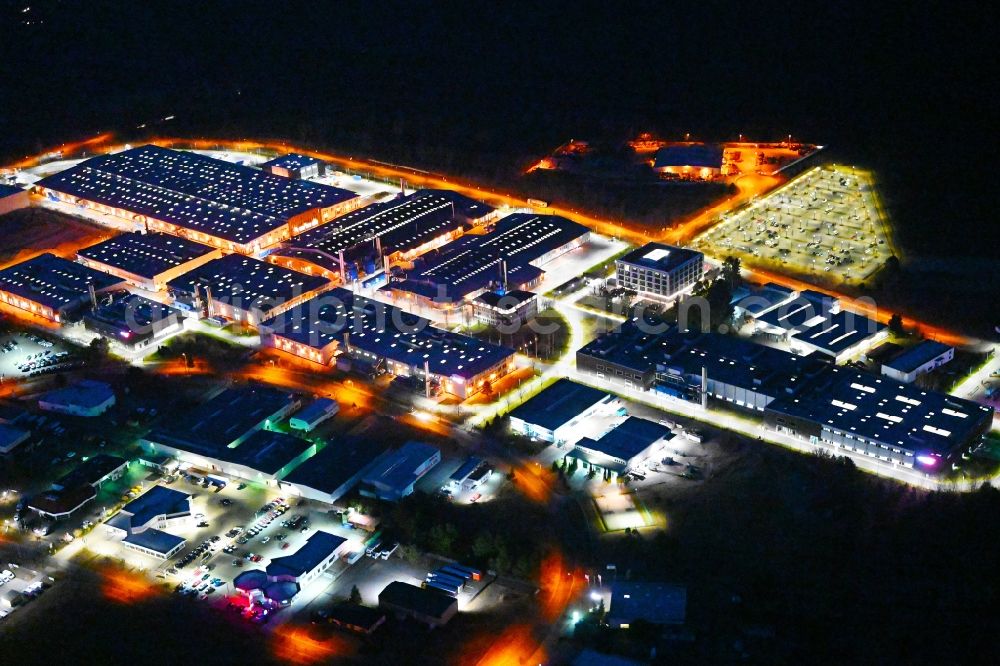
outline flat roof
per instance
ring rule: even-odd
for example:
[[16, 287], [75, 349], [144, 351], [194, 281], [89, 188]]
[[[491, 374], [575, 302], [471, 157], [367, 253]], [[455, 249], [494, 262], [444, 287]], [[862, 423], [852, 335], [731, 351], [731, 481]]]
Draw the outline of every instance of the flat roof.
[[150, 441], [174, 446], [213, 457], [235, 441], [245, 436], [266, 420], [289, 408], [299, 398], [276, 388], [258, 385], [229, 388], [195, 407], [174, 415], [171, 419], [153, 430], [146, 438]]
[[271, 577], [286, 576], [297, 578], [313, 570], [347, 541], [345, 538], [322, 531], [317, 531], [308, 537], [306, 543], [293, 554], [273, 558], [266, 568], [267, 575]]
[[916, 452], [924, 451], [946, 455], [992, 421], [993, 408], [943, 393], [926, 390], [882, 376], [865, 373], [846, 367], [831, 367], [796, 395], [780, 398], [769, 405], [767, 410], [809, 421], [870, 440]]
[[4, 198], [13, 195], [22, 193], [26, 191], [22, 188], [14, 185], [0, 184], [0, 198]]
[[473, 456], [464, 461], [456, 471], [450, 475], [449, 480], [454, 481], [461, 482], [468, 478], [479, 466], [483, 461], [479, 458]]
[[807, 377], [814, 375], [830, 364], [824, 359], [800, 356], [778, 349], [757, 344], [743, 338], [711, 332], [684, 330], [672, 327], [662, 332], [645, 332], [635, 320], [629, 320], [611, 332], [597, 338], [578, 350], [578, 354], [609, 362], [643, 373], [655, 370], [664, 374], [680, 376], [689, 381], [700, 380], [703, 367], [707, 369], [709, 378], [734, 386], [756, 391], [768, 391], [775, 395], [794, 392]]
[[597, 439], [585, 438], [578, 442], [576, 446], [583, 447], [626, 462], [645, 451], [649, 447], [661, 440], [668, 441], [674, 438], [674, 434], [667, 427], [648, 420], [633, 416], [629, 416], [626, 420]]
[[349, 334], [350, 346], [413, 367], [422, 367], [427, 360], [431, 372], [438, 375], [470, 379], [496, 366], [515, 354], [513, 350], [465, 335], [434, 327], [429, 320], [406, 312], [399, 308], [357, 295], [343, 288], [334, 288], [262, 323], [261, 327], [274, 331], [276, 335], [320, 350], [331, 344], [343, 345], [345, 332]]
[[238, 254], [232, 254], [210, 261], [167, 283], [170, 291], [193, 295], [199, 286], [203, 295], [205, 286], [210, 288], [213, 300], [233, 305], [238, 302], [240, 308], [246, 311], [256, 308], [265, 311], [276, 305], [304, 294], [319, 290], [330, 283], [323, 277], [309, 275], [250, 257]]
[[504, 292], [492, 291], [485, 291], [474, 299], [477, 303], [481, 303], [498, 310], [503, 305], [505, 312], [513, 312], [522, 305], [537, 298], [537, 294], [530, 291], [516, 289]]
[[130, 523], [133, 528], [147, 525], [152, 520], [158, 516], [182, 513], [190, 510], [190, 494], [160, 485], [156, 485], [145, 493], [128, 503], [120, 511], [131, 515]]
[[242, 465], [273, 476], [294, 460], [315, 446], [311, 441], [284, 433], [266, 430], [259, 430], [235, 447], [220, 450], [215, 457], [236, 464]]
[[384, 614], [375, 609], [349, 602], [341, 602], [328, 609], [327, 616], [331, 621], [343, 625], [359, 627], [370, 631], [385, 619]]
[[79, 463], [73, 470], [62, 477], [55, 483], [54, 487], [70, 488], [75, 486], [86, 485], [95, 486], [104, 480], [107, 476], [121, 467], [128, 464], [127, 460], [123, 458], [106, 454], [98, 454]]
[[641, 619], [656, 624], [682, 624], [686, 618], [687, 589], [682, 586], [656, 582], [616, 582], [611, 585], [611, 597], [608, 614], [618, 619], [633, 620]]
[[699, 168], [710, 168], [721, 169], [723, 161], [724, 150], [721, 145], [713, 144], [678, 144], [661, 147], [656, 153], [654, 160], [654, 168], [673, 167], [683, 167], [687, 166]]
[[84, 320], [119, 328], [122, 340], [127, 340], [136, 334], [143, 335], [153, 332], [152, 328], [154, 324], [181, 316], [181, 312], [175, 308], [129, 292], [123, 292], [112, 297], [111, 303], [102, 303], [96, 310], [88, 312], [84, 315]]
[[78, 509], [96, 497], [96, 491], [92, 486], [84, 484], [62, 490], [52, 488], [32, 498], [28, 505], [32, 509], [44, 513], [55, 515], [70, 513]]
[[128, 534], [122, 541], [126, 543], [162, 554], [168, 553], [186, 541], [184, 538], [154, 528], [150, 528], [140, 532]]
[[913, 372], [920, 367], [953, 349], [951, 346], [932, 340], [924, 340], [903, 352], [885, 364], [885, 366], [903, 373]]
[[634, 249], [622, 257], [618, 261], [629, 264], [657, 270], [669, 272], [694, 259], [703, 258], [703, 254], [693, 250], [659, 243], [651, 242], [639, 248]]
[[432, 618], [442, 618], [448, 611], [457, 606], [457, 600], [442, 593], [424, 589], [411, 584], [400, 581], [392, 581], [378, 594], [379, 603], [388, 603]]
[[433, 297], [442, 297], [448, 301], [459, 301], [469, 294], [502, 282], [502, 261], [506, 261], [507, 282], [519, 286], [528, 285], [543, 273], [536, 263], [552, 252], [590, 234], [590, 229], [560, 216], [528, 213], [514, 213], [501, 219], [493, 232], [481, 235], [466, 235], [436, 252], [429, 253], [416, 261], [414, 269], [408, 271], [405, 281], [391, 283], [383, 289], [396, 289]]
[[277, 167], [292, 170], [297, 170], [310, 165], [322, 163], [320, 159], [298, 153], [289, 153], [272, 159], [257, 166], [263, 169], [271, 167]]
[[331, 494], [341, 490], [344, 485], [352, 481], [359, 482], [361, 477], [371, 464], [389, 448], [384, 443], [363, 438], [343, 438], [330, 442], [305, 464], [299, 466], [284, 478], [285, 482], [303, 486], [324, 493]]
[[0, 423], [0, 453], [8, 453], [25, 440], [30, 435], [29, 431], [23, 430], [6, 424]]
[[37, 186], [166, 222], [241, 244], [248, 243], [285, 224], [293, 217], [309, 210], [326, 208], [356, 197], [354, 192], [308, 181], [284, 178], [261, 170], [192, 152], [146, 145], [115, 153], [94, 157], [39, 181]]
[[435, 447], [422, 442], [409, 441], [396, 450], [391, 452], [379, 459], [365, 475], [363, 481], [369, 484], [375, 484], [394, 489], [403, 489], [414, 483], [419, 478], [415, 471], [441, 452]]
[[66, 406], [76, 406], [84, 408], [97, 408], [116, 396], [112, 388], [108, 383], [92, 380], [80, 380], [74, 384], [45, 393], [39, 400], [48, 403]]
[[0, 271], [0, 290], [56, 310], [69, 306], [80, 305], [89, 302], [89, 288], [91, 284], [97, 292], [122, 283], [122, 279], [57, 256], [50, 253], [44, 253], [35, 257], [9, 267]]
[[518, 418], [527, 423], [539, 426], [553, 431], [575, 418], [588, 409], [610, 397], [609, 393], [564, 378], [560, 379], [510, 412], [511, 417]]
[[315, 399], [308, 405], [292, 416], [295, 418], [310, 423], [316, 419], [325, 415], [338, 406], [337, 402], [331, 398], [321, 397]]
[[339, 270], [339, 252], [346, 252], [345, 259], [355, 259], [359, 256], [376, 257], [375, 238], [379, 238], [384, 253], [410, 251], [447, 232], [462, 226], [457, 220], [452, 199], [438, 190], [421, 190], [409, 195], [398, 197], [388, 202], [374, 203], [339, 217], [331, 224], [312, 229], [298, 236], [285, 247], [275, 251], [277, 255], [302, 258], [332, 270]]
[[87, 259], [107, 265], [151, 280], [166, 271], [172, 269], [216, 251], [214, 248], [181, 237], [158, 233], [145, 234], [139, 233], [124, 233], [101, 243], [79, 250], [78, 255]]

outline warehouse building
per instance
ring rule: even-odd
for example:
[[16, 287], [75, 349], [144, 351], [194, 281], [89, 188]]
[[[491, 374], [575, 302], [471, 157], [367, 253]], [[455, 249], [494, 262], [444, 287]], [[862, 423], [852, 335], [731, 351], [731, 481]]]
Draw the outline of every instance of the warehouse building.
[[320, 177], [326, 174], [327, 166], [323, 161], [317, 158], [296, 153], [290, 153], [275, 158], [259, 165], [262, 170], [275, 175], [295, 179], [308, 179]]
[[977, 443], [992, 426], [993, 408], [941, 393], [926, 390], [882, 376], [872, 375], [844, 367], [831, 367], [793, 396], [785, 396], [769, 404], [765, 412], [765, 424], [776, 431], [806, 439], [815, 444], [823, 443], [911, 468], [933, 471], [943, 470], [951, 456]]
[[398, 449], [383, 456], [369, 469], [362, 479], [360, 494], [388, 501], [397, 501], [411, 494], [416, 483], [429, 471], [441, 462], [441, 452], [435, 447], [421, 442], [409, 441]]
[[901, 382], [911, 383], [919, 376], [935, 369], [951, 361], [954, 357], [954, 347], [932, 340], [924, 340], [881, 365], [881, 374]]
[[14, 265], [0, 271], [0, 301], [57, 323], [72, 321], [82, 311], [96, 302], [96, 295], [112, 289], [122, 288], [124, 280], [48, 253], [44, 253], [33, 258]]
[[154, 486], [150, 490], [127, 504], [114, 516], [106, 522], [105, 529], [111, 537], [121, 540], [124, 548], [165, 561], [177, 554], [187, 544], [184, 538], [171, 534], [166, 530], [183, 529], [192, 526], [191, 494], [160, 486]]
[[419, 587], [400, 581], [393, 581], [378, 594], [379, 608], [401, 619], [413, 619], [432, 628], [443, 626], [458, 613], [458, 600], [443, 593]]
[[262, 344], [317, 363], [328, 364], [340, 353], [374, 365], [383, 364], [392, 375], [422, 377], [445, 392], [464, 399], [482, 390], [508, 373], [513, 366], [514, 352], [507, 348], [434, 327], [429, 320], [410, 314], [398, 308], [354, 294], [342, 288], [337, 288], [261, 324]]
[[45, 393], [38, 401], [38, 405], [41, 410], [82, 417], [95, 417], [102, 414], [116, 404], [116, 396], [111, 386], [104, 382], [93, 380], [80, 380], [74, 384]]
[[832, 358], [836, 363], [842, 363], [869, 350], [888, 337], [888, 327], [863, 315], [841, 309], [838, 300], [820, 292], [805, 290], [794, 294], [790, 298], [753, 316], [756, 331], [772, 335], [787, 342], [792, 351], [804, 356], [816, 353]]
[[255, 168], [223, 161], [192, 152], [146, 145], [92, 158], [36, 183], [34, 190], [52, 199], [112, 216], [132, 223], [135, 230], [162, 232], [182, 237], [226, 251], [251, 255], [357, 208], [362, 199], [352, 192], [308, 181], [285, 178]]
[[110, 302], [105, 301], [94, 310], [86, 313], [83, 318], [84, 327], [131, 351], [143, 349], [183, 329], [183, 316], [180, 310], [125, 291], [109, 295]]
[[562, 378], [510, 412], [509, 417], [511, 430], [520, 435], [556, 444], [573, 443], [583, 435], [579, 431], [579, 425], [589, 420], [595, 415], [615, 411], [621, 406], [620, 401], [609, 393]]
[[331, 283], [323, 277], [312, 276], [249, 257], [233, 254], [209, 262], [169, 282], [168, 289], [177, 307], [208, 317], [219, 317], [256, 326], [262, 321], [269, 319], [321, 293], [330, 287]]
[[676, 177], [709, 180], [717, 177], [722, 174], [724, 151], [722, 145], [712, 144], [687, 143], [668, 145], [660, 148], [655, 155], [653, 165], [654, 171]]
[[0, 183], [0, 216], [18, 209], [30, 206], [30, 196], [28, 191], [17, 186], [4, 184]]
[[516, 213], [502, 218], [491, 233], [466, 235], [433, 255], [425, 255], [400, 279], [395, 279], [383, 288], [397, 298], [411, 301], [422, 306], [448, 309], [473, 299], [484, 291], [499, 288], [506, 290], [528, 290], [539, 283], [544, 273], [541, 267], [556, 258], [585, 244], [590, 238], [590, 229], [559, 216]]
[[11, 453], [19, 446], [28, 440], [31, 434], [30, 431], [24, 430], [4, 423], [0, 423], [0, 455], [6, 455]]
[[380, 442], [364, 438], [337, 438], [321, 450], [305, 465], [301, 465], [283, 479], [287, 491], [304, 498], [328, 504], [333, 504], [359, 484], [362, 479], [386, 451], [387, 446]]
[[585, 437], [578, 440], [565, 457], [578, 460], [585, 471], [592, 468], [599, 472], [606, 472], [613, 478], [624, 475], [631, 471], [636, 470], [649, 459], [657, 459], [663, 448], [674, 436], [670, 429], [657, 423], [637, 417], [630, 416], [621, 423], [596, 439]]
[[687, 591], [685, 587], [671, 584], [651, 582], [617, 581], [611, 585], [611, 597], [605, 620], [608, 625], [614, 628], [626, 629], [638, 622], [644, 622], [655, 625], [683, 625], [686, 620]]
[[179, 237], [160, 233], [125, 233], [93, 246], [79, 250], [77, 254], [77, 261], [86, 266], [120, 278], [137, 287], [151, 291], [163, 290], [169, 281], [211, 260], [220, 258], [222, 254], [220, 250]]
[[644, 246], [636, 249], [616, 260], [617, 285], [622, 288], [636, 292], [643, 296], [669, 298], [687, 289], [703, 278], [704, 270], [704, 255], [700, 252], [658, 243], [649, 243]]
[[289, 425], [292, 429], [310, 432], [317, 426], [324, 421], [331, 418], [339, 412], [339, 405], [334, 399], [322, 397], [315, 400], [303, 409], [291, 417], [289, 421]]
[[596, 339], [576, 352], [578, 369], [614, 383], [644, 390], [652, 389], [678, 398], [697, 402], [710, 397], [750, 410], [761, 411], [777, 397], [794, 393], [806, 379], [817, 375], [830, 365], [822, 358], [803, 357], [736, 337], [711, 332], [683, 331], [673, 327], [661, 332], [648, 332], [634, 320], [622, 324], [618, 329]]
[[[451, 242], [461, 236], [467, 227], [487, 217], [494, 209], [474, 200], [444, 190], [421, 190], [383, 203], [374, 203], [339, 218], [337, 224], [308, 231], [270, 254], [269, 261], [312, 274], [323, 275], [331, 279], [335, 276], [344, 284], [354, 281], [362, 275], [372, 275], [384, 270], [386, 263], [392, 265], [407, 262], [429, 251]], [[469, 215], [481, 215], [480, 219], [470, 220]]]
[[117, 480], [127, 471], [129, 462], [121, 457], [99, 454], [83, 461], [70, 472], [59, 479], [45, 492], [31, 499], [28, 503], [28, 507], [43, 517], [55, 520], [60, 520], [68, 518], [95, 498], [99, 490], [107, 483]]

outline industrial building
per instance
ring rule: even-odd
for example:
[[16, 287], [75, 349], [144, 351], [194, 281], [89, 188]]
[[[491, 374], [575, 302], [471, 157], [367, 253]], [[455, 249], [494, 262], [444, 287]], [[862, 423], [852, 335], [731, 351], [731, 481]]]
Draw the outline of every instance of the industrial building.
[[917, 377], [945, 364], [954, 358], [954, 347], [932, 340], [924, 340], [882, 364], [881, 373], [886, 376], [899, 381], [909, 383], [915, 381]]
[[411, 300], [420, 305], [447, 309], [471, 300], [486, 290], [501, 288], [505, 290], [528, 290], [539, 283], [544, 273], [541, 267], [554, 259], [583, 245], [590, 239], [590, 229], [559, 216], [516, 213], [502, 218], [491, 233], [466, 235], [438, 252], [424, 256], [399, 279], [394, 279], [383, 288], [395, 298]]
[[673, 327], [661, 332], [647, 332], [644, 325], [633, 319], [586, 345], [577, 352], [577, 369], [614, 383], [643, 390], [653, 389], [678, 398], [697, 402], [710, 397], [747, 409], [761, 411], [776, 397], [794, 393], [806, 378], [815, 376], [829, 366], [829, 362], [821, 358], [803, 357], [736, 337], [711, 332], [683, 331]]
[[339, 353], [374, 365], [383, 364], [392, 375], [421, 377], [441, 390], [464, 399], [480, 391], [509, 372], [513, 363], [513, 350], [432, 326], [430, 321], [389, 305], [360, 296], [341, 288], [337, 288], [263, 323], [260, 328], [263, 344], [317, 363], [329, 364]]
[[596, 414], [612, 412], [620, 407], [620, 401], [609, 393], [562, 378], [513, 410], [509, 413], [510, 429], [517, 434], [556, 444], [573, 443], [581, 436], [578, 426]]
[[224, 161], [196, 153], [147, 145], [92, 158], [37, 182], [34, 190], [52, 199], [113, 216], [133, 224], [135, 230], [157, 231], [179, 236], [229, 252], [253, 254], [331, 220], [358, 207], [362, 199], [352, 192], [308, 181], [285, 178], [254, 168]]
[[359, 484], [362, 479], [386, 451], [387, 445], [365, 438], [337, 438], [321, 450], [305, 465], [300, 465], [283, 479], [283, 484], [290, 493], [312, 500], [329, 504], [333, 504]]
[[107, 383], [94, 380], [79, 380], [74, 384], [45, 393], [38, 401], [38, 406], [42, 410], [83, 417], [95, 417], [101, 415], [113, 406], [116, 401], [116, 396], [111, 386]]
[[888, 337], [888, 327], [865, 316], [840, 308], [839, 300], [819, 292], [804, 290], [777, 304], [761, 310], [752, 316], [755, 332], [768, 334], [787, 342], [791, 350], [801, 355], [820, 354], [831, 358], [837, 363], [842, 363], [870, 349]]
[[237, 446], [258, 430], [283, 419], [301, 404], [298, 397], [275, 388], [256, 385], [248, 385], [224, 390], [193, 408], [177, 413], [175, 417], [151, 432], [147, 437], [149, 441], [168, 445], [190, 443], [219, 448], [231, 448]]
[[315, 400], [303, 409], [294, 415], [289, 420], [289, 425], [292, 429], [310, 432], [317, 426], [324, 421], [331, 418], [339, 412], [339, 405], [334, 399], [322, 397]]
[[5, 455], [9, 454], [22, 444], [27, 441], [31, 434], [30, 431], [24, 430], [4, 423], [0, 423], [0, 455]]
[[94, 499], [104, 484], [118, 479], [126, 472], [129, 462], [121, 457], [99, 454], [83, 461], [72, 471], [58, 479], [48, 490], [32, 498], [28, 503], [28, 507], [41, 516], [54, 520], [66, 519]]
[[844, 367], [830, 367], [795, 394], [770, 402], [765, 411], [765, 424], [776, 431], [800, 437], [814, 443], [823, 443], [904, 466], [933, 471], [944, 469], [944, 464], [953, 454], [977, 443], [993, 424], [993, 408], [941, 393], [926, 390], [883, 376], [872, 375]]
[[312, 276], [249, 257], [232, 254], [211, 261], [169, 282], [168, 289], [176, 307], [208, 317], [218, 317], [255, 326], [321, 293], [330, 287], [331, 283], [323, 277]]
[[677, 177], [708, 180], [718, 177], [722, 174], [724, 151], [722, 145], [712, 144], [687, 143], [668, 145], [661, 148], [654, 155], [653, 168], [656, 172]]
[[624, 475], [640, 466], [649, 459], [658, 459], [657, 455], [674, 436], [670, 429], [660, 424], [634, 416], [630, 416], [621, 423], [596, 439], [588, 437], [580, 438], [565, 457], [577, 459], [585, 470], [592, 468], [600, 472], [606, 472], [613, 478]]
[[400, 581], [393, 581], [378, 594], [379, 608], [401, 619], [413, 619], [432, 628], [446, 625], [458, 611], [458, 603], [456, 599], [437, 591], [425, 589]]
[[686, 622], [686, 613], [687, 591], [685, 587], [671, 584], [651, 582], [617, 581], [611, 585], [611, 596], [606, 615], [605, 622], [612, 627], [625, 629], [640, 621], [655, 625], [680, 625]]
[[502, 329], [506, 331], [515, 331], [538, 314], [538, 295], [530, 291], [514, 290], [507, 292], [499, 291], [486, 291], [475, 297], [472, 302], [474, 315], [477, 320], [493, 327]]
[[0, 216], [13, 211], [30, 205], [30, 195], [28, 190], [25, 190], [17, 186], [0, 183]]
[[635, 249], [616, 260], [616, 271], [617, 285], [622, 288], [636, 292], [643, 296], [669, 298], [687, 289], [703, 278], [704, 270], [704, 255], [700, 252], [658, 243], [649, 243], [642, 247]]
[[307, 179], [320, 177], [326, 174], [327, 166], [323, 161], [317, 158], [296, 153], [290, 153], [272, 159], [259, 165], [262, 170], [278, 176], [296, 179]]
[[180, 310], [126, 291], [108, 295], [97, 308], [84, 314], [83, 321], [86, 328], [131, 351], [143, 349], [183, 329], [183, 315]]
[[112, 289], [122, 288], [124, 280], [49, 253], [44, 253], [33, 258], [0, 270], [0, 301], [58, 323], [70, 322], [84, 309], [96, 304], [96, 295]]
[[362, 495], [389, 501], [397, 501], [411, 494], [416, 483], [431, 469], [441, 462], [441, 452], [435, 447], [421, 442], [409, 441], [399, 448], [382, 456], [363, 476], [360, 491]]
[[151, 291], [163, 290], [169, 281], [209, 261], [222, 256], [221, 250], [180, 237], [159, 233], [144, 234], [135, 232], [122, 234], [108, 240], [78, 251], [77, 261], [86, 266], [120, 278], [137, 287]]
[[289, 605], [303, 588], [323, 575], [342, 557], [351, 552], [355, 545], [342, 537], [322, 531], [316, 531], [308, 537], [305, 544], [292, 554], [273, 558], [263, 571], [255, 569], [242, 572], [233, 580], [234, 587], [255, 601], [265, 599], [281, 605]]
[[121, 540], [124, 548], [165, 561], [177, 554], [187, 542], [184, 538], [171, 534], [167, 530], [189, 527], [192, 522], [191, 494], [161, 486], [155, 486], [144, 494], [128, 503], [115, 515], [105, 523], [105, 529], [111, 537]]
[[338, 218], [337, 224], [311, 230], [286, 243], [268, 256], [270, 261], [311, 274], [323, 275], [331, 279], [337, 276], [344, 285], [362, 276], [381, 273], [385, 266], [408, 262], [429, 251], [447, 244], [460, 237], [466, 229], [488, 218], [496, 209], [453, 192], [441, 190], [419, 190], [412, 194], [381, 203], [374, 203]]

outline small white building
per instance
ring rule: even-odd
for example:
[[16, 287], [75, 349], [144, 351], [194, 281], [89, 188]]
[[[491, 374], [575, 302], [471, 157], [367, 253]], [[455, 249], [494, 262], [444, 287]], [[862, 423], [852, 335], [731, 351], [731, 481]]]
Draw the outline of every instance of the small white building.
[[116, 400], [114, 392], [109, 384], [93, 380], [82, 380], [73, 385], [46, 393], [37, 403], [40, 409], [64, 414], [87, 417], [95, 417], [105, 412], [115, 404]]
[[328, 398], [318, 398], [306, 407], [291, 417], [289, 421], [289, 425], [292, 429], [310, 432], [317, 426], [324, 421], [336, 415], [339, 411], [339, 405], [335, 400]]
[[925, 340], [898, 355], [882, 365], [881, 374], [902, 382], [911, 383], [919, 376], [935, 369], [951, 361], [954, 357], [954, 347], [932, 340]]

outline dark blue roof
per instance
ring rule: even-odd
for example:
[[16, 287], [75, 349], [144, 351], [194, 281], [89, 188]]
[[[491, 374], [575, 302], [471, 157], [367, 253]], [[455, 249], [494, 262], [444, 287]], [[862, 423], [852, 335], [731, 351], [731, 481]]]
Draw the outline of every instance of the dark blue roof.
[[78, 255], [128, 272], [144, 278], [152, 279], [164, 272], [215, 251], [215, 249], [180, 237], [164, 234], [125, 233], [98, 244], [79, 250]]
[[312, 442], [301, 438], [275, 431], [262, 430], [255, 433], [235, 447], [220, 449], [214, 457], [229, 462], [245, 466], [257, 471], [271, 475], [276, 474], [294, 460], [315, 446]]
[[284, 178], [261, 170], [216, 159], [201, 154], [146, 145], [121, 152], [92, 158], [38, 182], [37, 186], [160, 220], [238, 243], [247, 243], [286, 224], [291, 217], [310, 210], [329, 207], [357, 196], [352, 192], [308, 181]]
[[298, 467], [285, 477], [284, 481], [307, 487], [323, 493], [336, 493], [345, 492], [358, 482], [370, 466], [388, 448], [385, 443], [368, 439], [339, 438], [335, 441], [331, 442], [305, 463]]
[[610, 395], [606, 392], [562, 378], [510, 412], [510, 416], [520, 419], [527, 423], [553, 430], [567, 423], [584, 411], [605, 399]]
[[612, 584], [612, 593], [608, 614], [617, 620], [632, 621], [641, 619], [655, 624], [680, 624], [685, 621], [686, 611], [687, 592], [685, 587], [661, 583], [633, 582], [616, 582]]
[[474, 457], [469, 457], [449, 478], [451, 480], [460, 482], [465, 480], [483, 462], [481, 459]]
[[162, 486], [157, 485], [139, 497], [124, 506], [121, 511], [132, 514], [131, 523], [133, 528], [144, 526], [157, 516], [187, 512], [190, 508], [189, 500], [190, 494]]
[[193, 296], [197, 284], [204, 295], [204, 286], [210, 287], [213, 300], [229, 304], [239, 303], [241, 308], [246, 311], [256, 308], [266, 312], [276, 305], [306, 293], [318, 290], [330, 283], [323, 277], [309, 275], [250, 257], [238, 254], [231, 254], [221, 258], [212, 260], [169, 282], [167, 286], [171, 291]]
[[925, 451], [946, 455], [992, 421], [993, 408], [946, 394], [922, 389], [884, 376], [876, 376], [845, 367], [830, 367], [826, 372], [819, 375], [795, 396], [778, 398], [768, 406], [768, 410], [821, 424], [871, 440], [917, 452]]
[[669, 272], [693, 259], [703, 257], [702, 253], [696, 251], [655, 242], [651, 242], [624, 255], [619, 261], [648, 268]]
[[270, 160], [260, 165], [261, 168], [277, 167], [292, 170], [297, 170], [310, 165], [322, 163], [321, 159], [297, 153], [289, 153]]
[[56, 310], [67, 307], [79, 306], [89, 302], [89, 284], [99, 291], [123, 282], [121, 278], [115, 277], [49, 253], [44, 253], [33, 258], [7, 268], [0, 271], [0, 290], [13, 294]]
[[685, 144], [683, 145], [671, 145], [660, 148], [655, 155], [654, 168], [673, 167], [682, 167], [686, 166], [698, 168], [711, 168], [720, 169], [723, 161], [723, 147], [719, 145], [693, 144]]
[[587, 438], [587, 444], [579, 444], [609, 456], [627, 461], [633, 457], [643, 452], [651, 445], [662, 439], [669, 440], [673, 438], [673, 433], [667, 427], [651, 421], [630, 415], [626, 420], [596, 440]]
[[415, 482], [418, 477], [414, 472], [437, 454], [439, 456], [439, 450], [432, 445], [421, 442], [409, 441], [400, 448], [385, 455], [365, 474], [365, 483], [377, 483], [392, 489], [401, 491]]
[[0, 184], [0, 198], [2, 198], [13, 195], [25, 192], [25, 190], [17, 186], [4, 184]]
[[148, 529], [141, 532], [130, 534], [123, 539], [124, 542], [148, 549], [158, 553], [168, 553], [179, 545], [185, 542], [185, 539], [157, 529]]
[[103, 303], [95, 310], [84, 314], [84, 321], [117, 328], [121, 333], [122, 339], [127, 341], [137, 335], [149, 335], [155, 332], [152, 325], [172, 319], [178, 320], [181, 315], [178, 309], [125, 291], [115, 294], [111, 303]]
[[434, 327], [429, 320], [408, 313], [396, 307], [368, 299], [341, 288], [335, 288], [263, 323], [262, 328], [271, 330], [283, 337], [319, 349], [334, 343], [342, 344], [345, 332], [350, 333], [350, 346], [413, 367], [422, 367], [426, 359], [433, 374], [469, 379], [495, 366], [514, 354], [513, 350], [461, 334]]
[[269, 577], [289, 576], [297, 578], [312, 570], [331, 555], [345, 542], [345, 538], [321, 531], [317, 531], [308, 537], [306, 544], [302, 546], [293, 554], [275, 558], [266, 566], [266, 572]]
[[933, 340], [925, 340], [912, 347], [885, 364], [888, 367], [903, 373], [912, 372], [927, 363], [937, 358], [953, 348], [949, 346]]
[[[422, 295], [436, 297], [443, 294], [446, 300], [459, 301], [467, 295], [502, 282], [501, 260], [506, 260], [508, 281], [521, 288], [543, 273], [538, 266], [533, 264], [555, 250], [589, 234], [587, 227], [558, 216], [515, 213], [501, 219], [493, 232], [482, 235], [466, 235], [446, 246], [439, 252], [423, 256], [412, 271], [408, 271], [406, 282], [393, 282], [385, 288], [412, 291]], [[417, 290], [417, 285], [424, 285], [422, 290]]]

